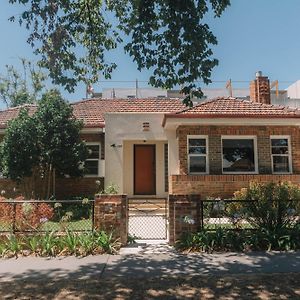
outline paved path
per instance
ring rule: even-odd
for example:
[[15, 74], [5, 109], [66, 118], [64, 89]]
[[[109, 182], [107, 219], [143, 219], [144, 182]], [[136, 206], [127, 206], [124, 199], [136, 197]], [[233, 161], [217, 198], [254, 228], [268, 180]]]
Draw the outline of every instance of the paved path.
[[123, 277], [146, 277], [170, 275], [192, 276], [206, 274], [244, 274], [267, 273], [284, 273], [289, 272], [300, 273], [300, 252], [278, 253], [274, 252], [268, 253], [251, 253], [247, 254], [239, 253], [209, 254], [181, 254], [177, 252], [172, 248], [166, 245], [137, 245], [126, 248], [123, 248], [120, 255], [104, 255], [90, 256], [83, 258], [70, 257], [60, 258], [43, 258], [29, 257], [14, 259], [0, 259], [0, 282], [9, 281], [17, 279], [64, 278], [71, 280], [76, 279]]

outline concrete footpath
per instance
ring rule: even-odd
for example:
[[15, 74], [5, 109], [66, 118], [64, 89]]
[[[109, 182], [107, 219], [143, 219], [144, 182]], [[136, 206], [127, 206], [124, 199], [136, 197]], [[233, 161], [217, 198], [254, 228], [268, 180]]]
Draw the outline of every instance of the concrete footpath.
[[173, 276], [191, 276], [216, 274], [220, 275], [224, 274], [248, 274], [271, 273], [300, 273], [300, 252], [288, 252], [284, 253], [274, 252], [261, 253], [257, 252], [244, 254], [245, 253], [199, 254], [182, 254], [177, 252], [172, 248], [167, 245], [145, 245], [141, 244], [121, 249], [120, 255], [104, 255], [90, 256], [83, 258], [71, 257], [49, 258], [27, 257], [21, 257], [17, 259], [0, 259], [0, 282], [12, 281], [20, 278], [28, 280], [45, 278], [65, 278], [70, 280], [75, 279], [104, 278], [132, 277]]

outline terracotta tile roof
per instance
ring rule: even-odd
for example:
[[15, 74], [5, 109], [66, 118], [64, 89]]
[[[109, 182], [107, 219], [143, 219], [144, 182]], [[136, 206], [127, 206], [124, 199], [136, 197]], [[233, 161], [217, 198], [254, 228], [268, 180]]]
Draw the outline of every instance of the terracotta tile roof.
[[229, 97], [225, 98], [221, 97], [205, 102], [201, 103], [191, 108], [188, 108], [178, 112], [165, 115], [165, 118], [241, 118], [245, 117], [254, 118], [300, 118], [300, 110], [295, 108], [291, 108], [279, 105], [265, 104], [257, 103], [247, 100]]
[[80, 101], [72, 104], [74, 111], [74, 115], [79, 119], [83, 120], [86, 127], [105, 127], [105, 113], [112, 112], [145, 112], [151, 113], [155, 112], [162, 113], [170, 113], [180, 111], [184, 109], [185, 107], [180, 100], [176, 99], [170, 99], [166, 98], [160, 99], [158, 98], [148, 99], [96, 99], [92, 98], [94, 99], [89, 99]]
[[[105, 122], [104, 115], [108, 112], [146, 112], [170, 113], [183, 110], [185, 107], [179, 99], [170, 99], [166, 98], [160, 99], [159, 98], [149, 99], [100, 99], [94, 98], [71, 103], [75, 117], [84, 121], [84, 127], [90, 128], [93, 127], [105, 127]], [[25, 105], [18, 107], [12, 108], [0, 111], [0, 128], [5, 128], [8, 121], [18, 116], [19, 112], [22, 107], [26, 107], [29, 109], [29, 113], [32, 114], [36, 111], [36, 105]]]
[[19, 113], [21, 108], [26, 108], [29, 110], [29, 114], [32, 115], [36, 110], [36, 105], [32, 104], [28, 104], [24, 105], [0, 111], [0, 128], [2, 129], [6, 127], [8, 121], [13, 119], [17, 117]]

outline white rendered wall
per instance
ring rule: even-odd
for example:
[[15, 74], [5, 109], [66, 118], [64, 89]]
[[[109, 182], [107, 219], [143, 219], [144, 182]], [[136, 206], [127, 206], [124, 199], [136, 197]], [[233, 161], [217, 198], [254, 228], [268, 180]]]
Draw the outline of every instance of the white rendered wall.
[[[169, 143], [169, 174], [179, 174], [178, 163], [178, 144], [176, 138], [176, 134], [170, 130], [166, 132], [162, 126], [163, 114], [155, 113], [107, 113], [105, 116], [105, 184], [106, 187], [112, 183], [118, 186], [120, 193], [127, 193], [131, 196], [133, 192], [133, 144], [156, 144], [156, 180], [157, 196], [163, 196], [167, 193], [164, 192], [164, 157], [163, 148], [165, 143]], [[150, 131], [143, 131], [143, 122], [149, 122], [150, 126]]]

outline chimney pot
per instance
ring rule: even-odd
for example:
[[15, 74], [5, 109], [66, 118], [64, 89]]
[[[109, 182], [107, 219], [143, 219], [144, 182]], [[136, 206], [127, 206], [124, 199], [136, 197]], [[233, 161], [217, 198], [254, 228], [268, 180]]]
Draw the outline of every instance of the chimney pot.
[[256, 77], [256, 78], [261, 77], [262, 77], [262, 71], [258, 71], [255, 73]]

